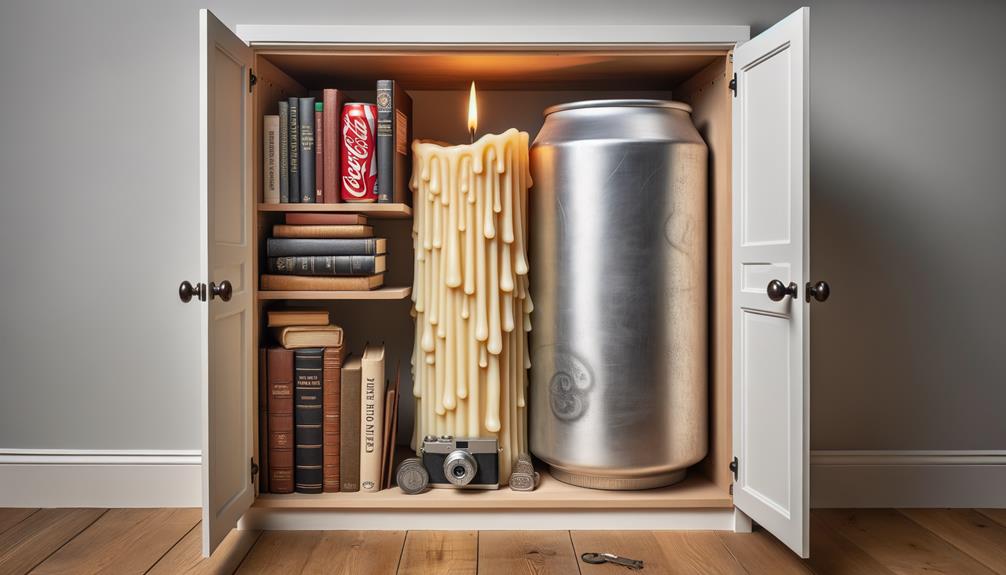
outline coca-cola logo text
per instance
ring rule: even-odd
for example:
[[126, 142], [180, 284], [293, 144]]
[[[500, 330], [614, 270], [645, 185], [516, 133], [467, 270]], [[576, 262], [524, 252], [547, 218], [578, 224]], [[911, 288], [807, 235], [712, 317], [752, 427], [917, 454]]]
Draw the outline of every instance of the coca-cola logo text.
[[367, 165], [373, 150], [368, 142], [370, 131], [366, 118], [355, 116], [344, 117], [343, 130], [344, 158], [345, 158], [344, 173], [342, 177], [344, 191], [354, 197], [363, 198], [366, 194], [366, 179]]

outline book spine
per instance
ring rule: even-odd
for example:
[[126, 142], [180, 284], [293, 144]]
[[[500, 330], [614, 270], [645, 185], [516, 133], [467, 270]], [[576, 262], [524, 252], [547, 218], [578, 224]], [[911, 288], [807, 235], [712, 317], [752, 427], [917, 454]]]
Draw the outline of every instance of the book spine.
[[368, 276], [309, 276], [261, 274], [261, 289], [279, 291], [285, 290], [296, 291], [365, 291], [375, 289], [383, 285], [384, 274], [376, 274]]
[[314, 127], [315, 97], [304, 97], [299, 99], [299, 139], [300, 147], [299, 160], [300, 182], [301, 203], [315, 203], [315, 168]]
[[269, 392], [268, 401], [269, 418], [268, 427], [268, 460], [269, 486], [272, 493], [292, 493], [294, 489], [294, 461], [293, 372], [294, 368], [293, 351], [280, 348], [270, 348], [267, 353], [267, 367]]
[[269, 493], [269, 460], [268, 456], [269, 450], [268, 406], [269, 390], [267, 360], [267, 348], [259, 348], [258, 367], [258, 394], [257, 398], [258, 408], [258, 463], [259, 467], [258, 480], [258, 493]]
[[324, 135], [323, 158], [325, 178], [323, 186], [323, 203], [338, 203], [340, 199], [340, 190], [341, 182], [340, 178], [339, 145], [342, 104], [343, 97], [341, 91], [334, 89], [324, 89], [323, 94], [323, 113]]
[[359, 480], [360, 476], [360, 412], [361, 370], [358, 360], [354, 366], [348, 366], [343, 369], [340, 396], [340, 474], [341, 492], [357, 492], [360, 488]]
[[299, 257], [287, 256], [289, 257], [267, 258], [268, 273], [295, 275], [320, 276], [343, 276], [372, 275], [380, 272], [376, 271], [378, 259], [384, 256], [305, 256]]
[[263, 153], [262, 157], [263, 165], [263, 202], [273, 204], [280, 203], [278, 161], [279, 115], [266, 115], [263, 119]]
[[360, 490], [366, 492], [375, 492], [381, 489], [383, 417], [383, 407], [385, 399], [384, 368], [383, 360], [369, 360], [365, 353], [362, 363], [362, 369], [360, 451]]
[[321, 493], [323, 486], [323, 399], [322, 395], [323, 349], [318, 348], [295, 349], [295, 402], [294, 419], [295, 427], [294, 436], [296, 448], [294, 460], [295, 466], [294, 475], [295, 491], [299, 493]]
[[324, 135], [323, 106], [322, 102], [315, 102], [314, 120], [315, 134], [314, 138], [315, 152], [315, 203], [321, 203], [324, 201], [323, 195], [324, 171]]
[[289, 201], [292, 203], [299, 203], [301, 198], [300, 189], [300, 152], [299, 129], [300, 124], [299, 115], [299, 98], [293, 97], [288, 99], [289, 116], [288, 123], [288, 159]]
[[288, 102], [279, 102], [279, 177], [280, 203], [288, 203], [289, 201], [289, 106]]
[[267, 257], [298, 256], [362, 255], [377, 255], [378, 244], [374, 238], [311, 239], [291, 238], [267, 238]]
[[377, 95], [377, 115], [376, 138], [378, 175], [377, 180], [377, 203], [392, 203], [394, 193], [394, 122], [395, 108], [393, 95], [394, 91], [394, 80], [378, 80], [376, 89]]
[[323, 492], [340, 492], [340, 403], [341, 373], [343, 348], [325, 348], [323, 357]]
[[337, 213], [294, 213], [285, 213], [285, 223], [289, 225], [366, 225], [368, 221], [367, 217], [359, 214]]

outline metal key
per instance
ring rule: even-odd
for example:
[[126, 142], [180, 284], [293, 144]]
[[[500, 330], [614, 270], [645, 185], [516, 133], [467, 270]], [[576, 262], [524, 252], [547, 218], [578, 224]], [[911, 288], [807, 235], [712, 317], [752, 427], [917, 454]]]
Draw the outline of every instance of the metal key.
[[611, 553], [583, 553], [580, 558], [585, 562], [591, 564], [597, 564], [610, 563], [627, 567], [634, 570], [639, 570], [644, 568], [644, 561], [621, 557]]

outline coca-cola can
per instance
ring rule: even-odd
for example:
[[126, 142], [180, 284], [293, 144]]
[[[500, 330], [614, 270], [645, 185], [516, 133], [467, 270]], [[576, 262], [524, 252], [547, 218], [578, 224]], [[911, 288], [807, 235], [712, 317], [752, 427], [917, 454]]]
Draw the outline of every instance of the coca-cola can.
[[375, 104], [361, 103], [347, 103], [342, 108], [341, 169], [341, 197], [344, 202], [376, 202], [377, 198], [377, 181], [376, 126], [377, 109]]

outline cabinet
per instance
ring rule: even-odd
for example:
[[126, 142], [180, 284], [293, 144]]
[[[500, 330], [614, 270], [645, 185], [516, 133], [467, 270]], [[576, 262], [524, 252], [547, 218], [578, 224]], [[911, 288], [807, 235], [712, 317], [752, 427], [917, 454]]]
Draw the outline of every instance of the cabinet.
[[[234, 525], [262, 528], [449, 529], [453, 528], [538, 529], [745, 529], [752, 518], [804, 557], [808, 549], [808, 353], [808, 215], [808, 10], [804, 7], [752, 40], [746, 26], [469, 26], [239, 26], [236, 35], [205, 9], [200, 15], [200, 151], [202, 281], [212, 286], [229, 280], [234, 292], [229, 301], [211, 297], [201, 306], [203, 355], [203, 549], [208, 555]], [[546, 105], [582, 99], [631, 95], [680, 99], [693, 105], [693, 118], [710, 147], [710, 451], [683, 483], [668, 488], [634, 492], [593, 491], [562, 484], [547, 477], [535, 493], [438, 491], [409, 497], [393, 489], [375, 493], [275, 496], [256, 493], [257, 349], [264, 308], [275, 300], [295, 296], [259, 291], [257, 278], [265, 232], [284, 210], [360, 210], [354, 206], [261, 205], [261, 117], [275, 100], [325, 86], [368, 91], [378, 77], [396, 78], [413, 94], [416, 137], [464, 141], [463, 97], [472, 78], [479, 82], [486, 132], [515, 126], [535, 134]], [[412, 264], [400, 251], [390, 250], [388, 289], [364, 295], [385, 299], [399, 311], [387, 337], [412, 348], [407, 302]], [[338, 323], [365, 324], [375, 302], [339, 302]], [[408, 206], [369, 208], [370, 217], [404, 218], [387, 233], [408, 235]], [[765, 291], [771, 279], [795, 285], [797, 294], [774, 302]], [[364, 294], [308, 293], [297, 297], [325, 301]]]

